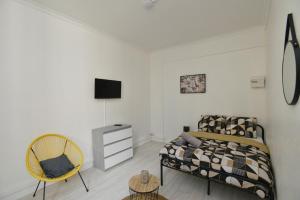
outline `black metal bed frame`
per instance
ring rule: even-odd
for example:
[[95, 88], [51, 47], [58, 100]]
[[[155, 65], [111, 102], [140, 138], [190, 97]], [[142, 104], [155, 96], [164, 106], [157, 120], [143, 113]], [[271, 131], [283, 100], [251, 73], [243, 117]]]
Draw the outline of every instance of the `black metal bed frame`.
[[[163, 186], [163, 167], [164, 167], [178, 171], [194, 176], [201, 178], [206, 179], [208, 184], [207, 187], [207, 195], [210, 195], [210, 186], [211, 181], [218, 183], [225, 184], [221, 182], [214, 179], [210, 179], [209, 176], [209, 174], [207, 174], [207, 177], [203, 176], [199, 176], [174, 168], [171, 167], [163, 164], [163, 162], [164, 158], [162, 157], [160, 161], [160, 174], [161, 186]], [[269, 200], [273, 200], [277, 199], [275, 181], [275, 177], [273, 177], [274, 179], [274, 184], [270, 192], [269, 193]], [[257, 124], [257, 125], [261, 130], [262, 137], [264, 144], [265, 142], [264, 128], [261, 125]], [[226, 184], [226, 185], [240, 189], [249, 193], [253, 193], [249, 191], [242, 188], [237, 187], [229, 184]], [[250, 179], [246, 177], [241, 177], [246, 181], [251, 181]], [[240, 176], [232, 174], [230, 175], [237, 178]], [[198, 129], [200, 126], [200, 120], [198, 123]], [[210, 169], [205, 169], [209, 172]], [[184, 163], [186, 162], [184, 161], [179, 161]], [[219, 171], [218, 173], [220, 173]]]
[[[210, 185], [211, 181], [215, 182], [216, 183], [224, 184], [223, 182], [218, 181], [214, 179], [210, 179], [208, 174], [207, 177], [201, 176], [197, 176], [192, 174], [188, 172], [183, 171], [175, 168], [173, 168], [169, 166], [163, 165], [163, 158], [160, 162], [160, 172], [161, 186], [163, 186], [163, 167], [164, 167], [178, 171], [179, 171], [186, 174], [194, 176], [200, 178], [206, 179], [208, 184], [207, 187], [207, 195], [210, 195]], [[269, 200], [275, 200], [276, 195], [275, 190], [275, 186], [269, 194], [270, 194]], [[229, 184], [226, 184], [226, 185], [242, 190], [247, 192], [253, 194], [253, 193], [249, 191]], [[243, 177], [244, 180], [250, 180], [249, 178]], [[234, 177], [238, 177], [232, 174], [231, 176]]]

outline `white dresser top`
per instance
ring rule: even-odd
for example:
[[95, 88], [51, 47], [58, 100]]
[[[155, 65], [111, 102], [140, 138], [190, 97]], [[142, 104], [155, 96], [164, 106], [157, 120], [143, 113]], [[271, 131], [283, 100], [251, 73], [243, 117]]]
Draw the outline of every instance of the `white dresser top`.
[[92, 132], [96, 132], [104, 134], [108, 133], [113, 132], [124, 129], [131, 128], [131, 125], [123, 124], [120, 126], [113, 125], [97, 128], [92, 130], [94, 131]]

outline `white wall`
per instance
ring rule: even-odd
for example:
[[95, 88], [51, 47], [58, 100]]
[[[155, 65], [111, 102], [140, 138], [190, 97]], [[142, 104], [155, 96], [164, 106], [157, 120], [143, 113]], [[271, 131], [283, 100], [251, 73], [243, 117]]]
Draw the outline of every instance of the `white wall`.
[[[151, 132], [155, 140], [169, 140], [179, 135], [182, 130], [183, 125], [188, 125], [195, 129], [202, 113], [250, 116], [257, 116], [260, 123], [266, 124], [266, 93], [265, 89], [252, 89], [250, 86], [250, 79], [252, 76], [265, 75], [266, 71], [265, 56], [265, 48], [264, 27], [256, 27], [251, 29], [207, 39], [192, 44], [179, 46], [156, 52], [151, 55], [151, 66], [150, 70], [151, 78]], [[205, 73], [207, 77], [207, 92], [204, 94], [180, 94], [179, 85], [179, 79], [180, 75], [197, 74]]]
[[285, 30], [287, 14], [292, 12], [294, 16], [294, 21], [296, 28], [298, 39], [299, 42], [300, 38], [300, 0], [273, 0], [271, 6], [269, 20], [267, 27], [267, 78], [268, 82], [267, 89], [267, 101], [268, 115], [267, 136], [272, 156], [273, 166], [275, 170], [277, 186], [278, 199], [281, 200], [285, 199], [292, 200], [296, 200], [300, 199], [299, 184], [300, 173], [299, 169], [300, 161], [299, 157], [300, 153], [299, 143], [300, 139], [299, 129], [300, 131], [300, 105], [290, 106], [286, 104], [283, 96], [281, 80], [282, 61], [284, 44]]
[[149, 139], [150, 127], [149, 74], [149, 63], [148, 54], [127, 44], [53, 13], [48, 13], [29, 4], [8, 0], [0, 0], [0, 114], [0, 136], [1, 167], [0, 174], [0, 200], [10, 194], [29, 186], [30, 192], [34, 189], [35, 180], [29, 176], [25, 168], [25, 156], [26, 148], [34, 138], [45, 132], [56, 132], [65, 134], [75, 141], [83, 150], [86, 158], [86, 162], [90, 164], [92, 160], [91, 141], [91, 129], [104, 126], [104, 100], [97, 100], [93, 99], [94, 81], [95, 77], [121, 80], [123, 85], [122, 92], [122, 99], [107, 100], [106, 107], [106, 124], [121, 123], [128, 123], [133, 125], [135, 145]]

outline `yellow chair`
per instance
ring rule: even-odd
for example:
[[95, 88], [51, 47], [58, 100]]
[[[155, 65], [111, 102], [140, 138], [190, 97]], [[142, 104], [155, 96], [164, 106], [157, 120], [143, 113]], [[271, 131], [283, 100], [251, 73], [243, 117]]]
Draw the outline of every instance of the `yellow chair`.
[[[73, 176], [78, 173], [84, 185], [87, 192], [89, 191], [79, 171], [82, 166], [83, 162], [83, 154], [79, 147], [73, 142], [69, 139], [64, 136], [56, 134], [45, 134], [35, 139], [30, 145], [27, 150], [26, 157], [26, 165], [27, 169], [32, 176], [38, 180], [38, 184], [33, 195], [34, 198], [41, 182], [44, 182], [43, 199], [45, 199], [46, 182], [54, 182], [63, 181], [67, 182], [67, 179]], [[46, 160], [58, 157], [64, 154], [66, 155], [70, 162], [74, 165], [74, 169], [61, 176], [54, 178], [50, 178], [46, 176], [39, 162]]]

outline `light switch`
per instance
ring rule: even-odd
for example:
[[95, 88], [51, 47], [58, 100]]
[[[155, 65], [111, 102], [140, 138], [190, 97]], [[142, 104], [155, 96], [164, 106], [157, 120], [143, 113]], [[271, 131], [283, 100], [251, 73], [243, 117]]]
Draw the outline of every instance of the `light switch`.
[[264, 88], [265, 86], [265, 77], [263, 76], [253, 76], [250, 81], [252, 89], [253, 88]]

